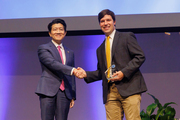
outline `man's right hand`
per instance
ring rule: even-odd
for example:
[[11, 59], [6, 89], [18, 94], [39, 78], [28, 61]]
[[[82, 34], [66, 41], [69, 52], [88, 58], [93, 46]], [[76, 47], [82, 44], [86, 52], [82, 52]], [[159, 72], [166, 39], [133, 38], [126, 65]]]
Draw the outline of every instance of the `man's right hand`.
[[85, 70], [80, 67], [79, 67], [73, 71], [73, 73], [77, 78], [82, 79], [86, 77], [87, 77], [87, 75], [85, 71]]

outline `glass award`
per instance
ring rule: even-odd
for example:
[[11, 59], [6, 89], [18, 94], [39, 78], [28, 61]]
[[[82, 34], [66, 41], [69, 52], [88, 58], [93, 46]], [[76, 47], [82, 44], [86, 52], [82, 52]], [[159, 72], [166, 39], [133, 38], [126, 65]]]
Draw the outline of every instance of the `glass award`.
[[108, 75], [108, 71], [115, 68], [115, 65], [114, 64], [112, 65], [105, 71], [105, 75], [107, 79], [107, 80], [111, 80], [110, 79], [115, 77], [117, 76], [112, 77], [112, 74], [110, 74], [109, 78]]

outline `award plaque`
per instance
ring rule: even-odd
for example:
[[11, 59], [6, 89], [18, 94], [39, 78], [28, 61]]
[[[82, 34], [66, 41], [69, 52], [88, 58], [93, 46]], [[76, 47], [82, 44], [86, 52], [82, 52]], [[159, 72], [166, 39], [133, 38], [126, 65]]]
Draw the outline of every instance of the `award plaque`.
[[107, 80], [111, 80], [110, 79], [115, 77], [117, 76], [112, 77], [112, 74], [110, 74], [109, 78], [108, 75], [108, 71], [115, 68], [115, 65], [114, 64], [112, 65], [105, 71], [105, 75], [107, 79]]

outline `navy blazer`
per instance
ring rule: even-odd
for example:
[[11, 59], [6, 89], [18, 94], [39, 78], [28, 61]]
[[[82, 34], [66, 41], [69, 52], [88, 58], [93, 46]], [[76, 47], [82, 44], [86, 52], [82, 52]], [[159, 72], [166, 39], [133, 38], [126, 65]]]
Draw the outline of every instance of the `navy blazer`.
[[38, 94], [40, 94], [48, 96], [55, 96], [59, 89], [61, 83], [63, 78], [65, 85], [65, 90], [66, 96], [70, 99], [76, 99], [76, 92], [75, 77], [73, 76], [71, 76], [71, 71], [74, 66], [74, 55], [73, 51], [64, 46], [63, 46], [65, 51], [66, 57], [66, 65], [62, 64], [61, 58], [59, 53], [55, 45], [51, 42], [49, 42], [49, 43], [41, 45], [38, 48], [38, 55], [40, 63], [41, 63], [42, 73], [40, 80], [39, 80], [37, 88], [35, 93]]
[[[124, 32], [126, 33], [116, 31], [113, 42], [112, 47], [112, 63], [110, 64], [115, 64], [115, 69], [113, 69], [113, 72], [118, 71], [122, 71], [125, 77], [120, 81], [116, 82], [115, 83], [117, 88], [119, 92], [122, 97], [127, 97], [134, 94], [141, 93], [147, 91], [146, 85], [143, 77], [139, 69], [145, 60], [145, 56], [142, 50], [138, 44], [135, 35], [131, 32]], [[103, 100], [104, 104], [105, 104], [107, 100], [108, 88], [108, 83], [104, 72], [107, 70], [107, 66], [105, 50], [105, 39], [104, 41], [98, 48], [96, 52], [97, 52], [97, 57], [98, 61], [97, 70], [95, 71], [88, 71], [87, 74], [87, 78], [83, 79], [88, 83], [90, 83], [99, 80], [104, 80], [102, 81], [103, 89]]]

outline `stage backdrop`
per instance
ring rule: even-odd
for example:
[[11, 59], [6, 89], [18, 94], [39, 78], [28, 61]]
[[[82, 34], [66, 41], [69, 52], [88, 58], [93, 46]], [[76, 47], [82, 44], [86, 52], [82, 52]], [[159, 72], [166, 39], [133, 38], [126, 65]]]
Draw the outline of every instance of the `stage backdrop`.
[[116, 29], [130, 29], [149, 28], [180, 27], [180, 21], [179, 23], [180, 15], [180, 0], [145, 0], [147, 1], [141, 0], [114, 0], [110, 2], [110, 4], [108, 0], [75, 0], [77, 1], [71, 0], [54, 0], [50, 1], [38, 0], [29, 0], [31, 1], [17, 0], [14, 1], [10, 0], [0, 0], [0, 33], [6, 33], [29, 32], [42, 32], [47, 31], [46, 25], [53, 19], [61, 17], [67, 22], [68, 26], [68, 31], [87, 30], [100, 30], [98, 23], [97, 16], [100, 11], [104, 9], [109, 9], [113, 11], [116, 15], [116, 20], [118, 21], [116, 25]]
[[[41, 70], [37, 55], [37, 49], [39, 45], [49, 42], [52, 39], [48, 37], [33, 37], [25, 38], [0, 38], [0, 108], [0, 120], [40, 120], [40, 108], [38, 96], [34, 93], [39, 79], [41, 74]], [[146, 62], [142, 65], [141, 70], [147, 84], [148, 89], [147, 93], [150, 93], [157, 97], [162, 104], [169, 102], [175, 102], [179, 105], [172, 105], [176, 110], [176, 117], [180, 119], [180, 97], [179, 93], [180, 89], [179, 85], [180, 83], [180, 59], [179, 55], [180, 51], [180, 36], [178, 32], [176, 32], [169, 35], [162, 33], [136, 34], [138, 42], [144, 51], [146, 56]], [[74, 108], [70, 109], [69, 117], [68, 120], [105, 120], [106, 118], [105, 111], [102, 99], [102, 81], [94, 82], [96, 83], [87, 84], [82, 80], [76, 78], [77, 92], [77, 99]], [[97, 65], [96, 52], [96, 48], [101, 44], [104, 39], [104, 35], [92, 35], [88, 36], [66, 36], [63, 43], [68, 47], [74, 51], [75, 55], [75, 67], [81, 67], [88, 71], [95, 70]], [[146, 108], [149, 104], [155, 101], [148, 95], [145, 92], [142, 96], [141, 110]]]

